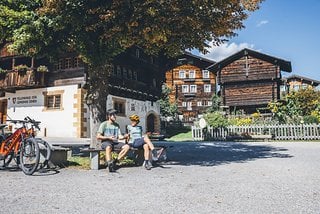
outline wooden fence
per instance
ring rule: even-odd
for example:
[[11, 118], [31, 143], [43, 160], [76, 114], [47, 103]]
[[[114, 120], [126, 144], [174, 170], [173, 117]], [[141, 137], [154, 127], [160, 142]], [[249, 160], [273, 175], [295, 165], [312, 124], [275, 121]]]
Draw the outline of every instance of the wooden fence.
[[265, 137], [269, 136], [274, 140], [320, 140], [320, 124], [303, 124], [299, 125], [287, 124], [283, 124], [281, 125], [260, 125], [238, 126], [229, 126], [226, 128], [213, 128], [209, 127], [202, 129], [198, 127], [192, 126], [192, 136], [194, 140], [202, 140], [206, 139], [213, 140], [219, 140], [240, 139], [253, 139], [260, 136]]

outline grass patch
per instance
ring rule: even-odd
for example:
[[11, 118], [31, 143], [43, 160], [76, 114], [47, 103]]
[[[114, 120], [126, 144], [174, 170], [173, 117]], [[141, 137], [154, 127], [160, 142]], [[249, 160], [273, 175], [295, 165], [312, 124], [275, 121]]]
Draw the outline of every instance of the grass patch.
[[[88, 170], [90, 169], [90, 165], [91, 165], [89, 157], [73, 156], [71, 157], [69, 157], [67, 161], [68, 161], [66, 167], [71, 168]], [[120, 161], [119, 165], [124, 166], [131, 166], [135, 165], [135, 161], [130, 157], [125, 157], [124, 159]], [[101, 166], [105, 164], [105, 152], [100, 152], [100, 164]], [[118, 154], [116, 153], [112, 153], [112, 157], [113, 159], [117, 158]]]
[[90, 158], [88, 157], [81, 157], [77, 156], [73, 156], [68, 158], [68, 162], [67, 167], [71, 168], [84, 169], [90, 169]]
[[193, 141], [192, 135], [192, 131], [187, 131], [189, 132], [185, 132], [177, 134], [171, 137], [166, 139], [166, 140], [171, 141]]

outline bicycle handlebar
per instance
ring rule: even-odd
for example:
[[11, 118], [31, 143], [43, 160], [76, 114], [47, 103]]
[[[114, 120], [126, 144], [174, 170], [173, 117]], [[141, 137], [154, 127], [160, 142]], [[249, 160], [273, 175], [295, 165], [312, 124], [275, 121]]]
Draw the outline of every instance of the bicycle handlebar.
[[14, 123], [24, 123], [22, 124], [28, 123], [32, 123], [39, 131], [40, 129], [39, 124], [41, 123], [40, 121], [36, 121], [33, 119], [32, 119], [28, 116], [23, 119], [25, 120], [6, 120], [11, 122]]

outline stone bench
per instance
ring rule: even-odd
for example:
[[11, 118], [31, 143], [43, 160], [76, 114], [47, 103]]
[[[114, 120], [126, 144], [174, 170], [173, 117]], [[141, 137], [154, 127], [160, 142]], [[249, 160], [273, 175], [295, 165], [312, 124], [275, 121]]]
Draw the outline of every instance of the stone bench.
[[[90, 154], [90, 168], [93, 170], [98, 170], [100, 166], [100, 152], [104, 152], [106, 150], [99, 148], [84, 148], [79, 151], [84, 153], [89, 152]], [[139, 162], [143, 161], [144, 157], [143, 156], [143, 149], [139, 149], [130, 147], [130, 151], [132, 151], [135, 153], [135, 157], [138, 162]], [[158, 152], [158, 157], [165, 155], [164, 158], [165, 160], [166, 158], [166, 147], [164, 146], [155, 146], [155, 148]], [[121, 151], [121, 149], [115, 149], [114, 152], [118, 152], [117, 153]]]

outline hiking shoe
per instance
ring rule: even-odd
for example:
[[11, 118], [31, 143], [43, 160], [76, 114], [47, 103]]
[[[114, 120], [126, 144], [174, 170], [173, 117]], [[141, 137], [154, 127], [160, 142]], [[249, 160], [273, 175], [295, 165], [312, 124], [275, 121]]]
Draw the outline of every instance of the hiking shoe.
[[115, 172], [114, 164], [113, 161], [111, 162], [109, 162], [107, 167], [110, 173], [111, 172]]
[[154, 149], [150, 152], [152, 152], [152, 160], [154, 161], [158, 161], [158, 155], [156, 150]]
[[151, 163], [147, 160], [145, 160], [143, 164], [143, 165], [146, 170], [150, 170], [152, 167]]

